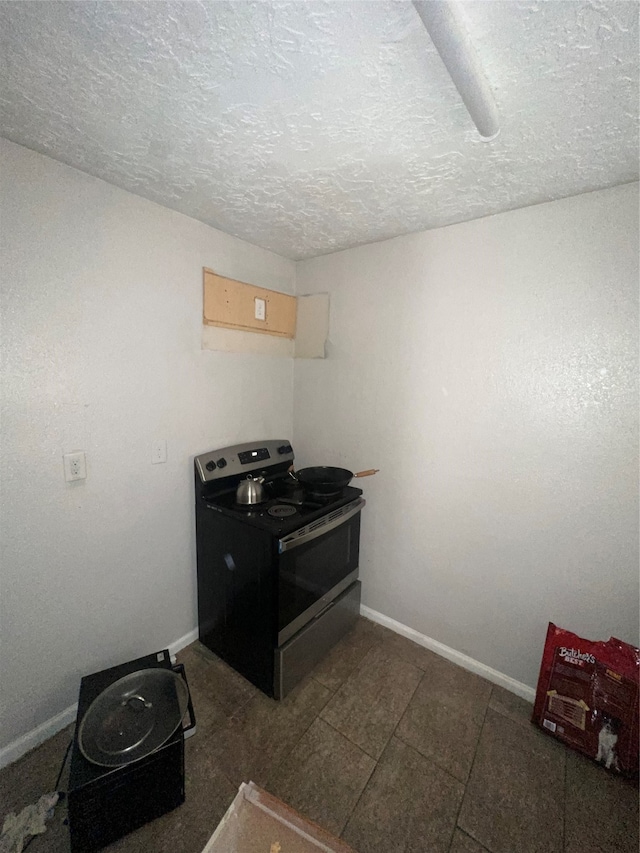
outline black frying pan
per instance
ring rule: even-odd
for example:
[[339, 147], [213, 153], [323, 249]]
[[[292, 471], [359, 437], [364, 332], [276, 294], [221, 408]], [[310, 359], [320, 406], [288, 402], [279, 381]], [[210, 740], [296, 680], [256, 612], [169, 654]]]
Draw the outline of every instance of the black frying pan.
[[355, 473], [343, 468], [327, 466], [317, 466], [304, 468], [296, 472], [291, 471], [291, 476], [295, 479], [309, 492], [313, 494], [329, 496], [338, 494], [350, 483], [352, 479], [376, 474], [379, 469], [371, 469]]

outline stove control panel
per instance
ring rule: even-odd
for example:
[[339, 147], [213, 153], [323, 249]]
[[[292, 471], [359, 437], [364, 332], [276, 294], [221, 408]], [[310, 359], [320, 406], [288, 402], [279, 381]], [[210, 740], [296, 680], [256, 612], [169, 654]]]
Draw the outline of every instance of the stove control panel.
[[201, 480], [204, 483], [237, 475], [245, 476], [252, 473], [262, 471], [274, 465], [280, 465], [284, 462], [293, 463], [294, 453], [290, 442], [283, 440], [268, 440], [252, 443], [247, 443], [228, 447], [206, 453], [195, 457], [195, 465]]
[[260, 448], [243, 451], [238, 453], [238, 459], [242, 465], [246, 465], [267, 460], [271, 458], [268, 447], [260, 447]]

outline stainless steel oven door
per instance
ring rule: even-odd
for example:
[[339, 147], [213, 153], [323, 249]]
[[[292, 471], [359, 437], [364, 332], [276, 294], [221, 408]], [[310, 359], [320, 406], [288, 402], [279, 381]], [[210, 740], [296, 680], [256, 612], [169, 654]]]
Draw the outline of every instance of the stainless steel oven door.
[[360, 514], [366, 500], [359, 498], [327, 514], [278, 541], [278, 647], [283, 644], [309, 621], [314, 618], [358, 578]]

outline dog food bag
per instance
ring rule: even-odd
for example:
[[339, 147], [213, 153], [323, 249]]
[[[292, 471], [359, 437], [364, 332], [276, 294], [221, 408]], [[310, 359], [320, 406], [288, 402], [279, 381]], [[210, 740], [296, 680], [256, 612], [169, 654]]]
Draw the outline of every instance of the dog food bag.
[[589, 641], [549, 623], [539, 677], [532, 721], [548, 733], [603, 765], [608, 770], [632, 776], [638, 774], [640, 650], [613, 637], [607, 641]]

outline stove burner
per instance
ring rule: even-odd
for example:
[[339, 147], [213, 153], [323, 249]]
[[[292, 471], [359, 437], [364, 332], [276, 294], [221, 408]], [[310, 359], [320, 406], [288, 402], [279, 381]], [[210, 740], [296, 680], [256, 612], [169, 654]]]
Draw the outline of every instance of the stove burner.
[[297, 510], [294, 506], [281, 504], [277, 504], [268, 509], [267, 514], [275, 518], [284, 518], [296, 514]]

